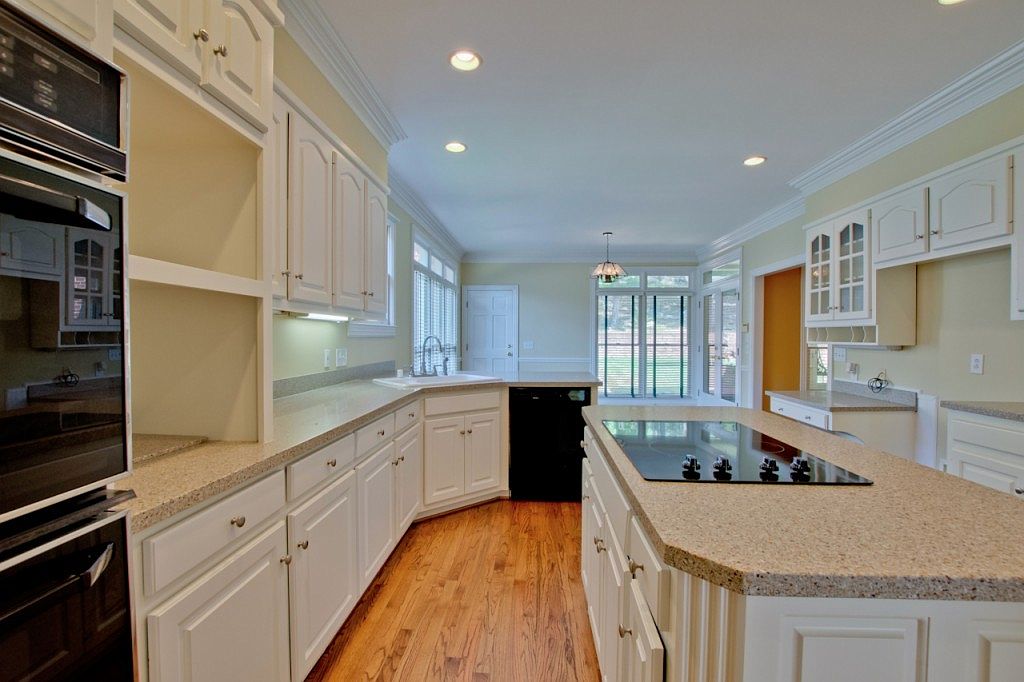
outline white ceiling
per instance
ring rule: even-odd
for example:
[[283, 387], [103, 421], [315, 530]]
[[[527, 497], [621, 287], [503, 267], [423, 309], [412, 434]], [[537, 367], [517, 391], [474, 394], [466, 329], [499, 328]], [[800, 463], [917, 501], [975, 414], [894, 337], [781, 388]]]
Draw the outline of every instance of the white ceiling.
[[[947, 8], [932, 0], [571, 0], [458, 1], [454, 0], [312, 0], [318, 3], [409, 138], [392, 147], [388, 162], [472, 255], [535, 258], [548, 256], [589, 258], [603, 251], [602, 230], [614, 230], [613, 254], [688, 254], [797, 194], [787, 182], [1024, 37], [1024, 0], [971, 0]], [[447, 54], [461, 46], [479, 50], [484, 66], [467, 75], [447, 66]], [[464, 140], [470, 151], [458, 156], [442, 151], [445, 141]], [[746, 169], [740, 161], [754, 152], [768, 156], [767, 165]]]

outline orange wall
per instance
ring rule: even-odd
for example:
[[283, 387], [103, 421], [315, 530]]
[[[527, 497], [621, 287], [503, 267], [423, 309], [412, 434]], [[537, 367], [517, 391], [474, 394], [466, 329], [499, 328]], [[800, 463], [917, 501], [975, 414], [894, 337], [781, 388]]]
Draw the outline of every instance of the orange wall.
[[[802, 301], [801, 293], [802, 267], [764, 277], [764, 303], [763, 390], [800, 390], [801, 337], [802, 331], [801, 311]], [[769, 399], [762, 395], [763, 409], [769, 410]]]

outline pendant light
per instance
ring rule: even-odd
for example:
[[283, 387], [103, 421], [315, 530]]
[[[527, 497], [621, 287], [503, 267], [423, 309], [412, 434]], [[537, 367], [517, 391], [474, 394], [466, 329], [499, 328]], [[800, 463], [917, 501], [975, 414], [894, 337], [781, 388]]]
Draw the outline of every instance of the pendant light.
[[610, 236], [614, 233], [610, 232], [604, 232], [603, 234], [606, 238], [606, 258], [604, 262], [600, 263], [596, 266], [591, 274], [591, 279], [598, 279], [604, 283], [611, 283], [627, 274], [623, 268], [617, 263], [610, 261]]

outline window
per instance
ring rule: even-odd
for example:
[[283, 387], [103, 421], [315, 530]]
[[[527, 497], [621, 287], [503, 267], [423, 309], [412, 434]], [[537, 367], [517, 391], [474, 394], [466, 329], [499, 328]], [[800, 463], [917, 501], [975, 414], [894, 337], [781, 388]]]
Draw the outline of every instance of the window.
[[436, 353], [437, 348], [433, 342], [428, 346], [426, 358], [421, 355], [424, 340], [433, 335], [440, 340], [443, 347], [443, 355], [455, 359], [458, 355], [458, 286], [455, 263], [441, 251], [427, 244], [420, 236], [413, 243], [413, 308], [412, 357], [416, 370], [425, 365], [428, 371], [441, 360]]
[[397, 223], [395, 218], [389, 214], [387, 224], [387, 308], [386, 319], [382, 321], [354, 321], [349, 323], [348, 336], [353, 337], [395, 337], [396, 280], [395, 275], [395, 250]]
[[829, 354], [827, 345], [807, 345], [808, 356], [807, 373], [807, 390], [824, 390], [828, 389], [829, 366]]
[[596, 336], [597, 373], [603, 384], [601, 389], [605, 397], [645, 398], [681, 398], [689, 395], [690, 371], [690, 345], [691, 271], [651, 269], [633, 273], [612, 283], [599, 282], [597, 287]]
[[698, 349], [701, 378], [699, 395], [703, 398], [711, 398], [734, 404], [738, 403], [738, 391], [740, 352], [740, 320], [741, 316], [740, 297], [741, 254], [738, 250], [719, 257], [701, 266], [701, 297], [698, 303], [701, 333]]

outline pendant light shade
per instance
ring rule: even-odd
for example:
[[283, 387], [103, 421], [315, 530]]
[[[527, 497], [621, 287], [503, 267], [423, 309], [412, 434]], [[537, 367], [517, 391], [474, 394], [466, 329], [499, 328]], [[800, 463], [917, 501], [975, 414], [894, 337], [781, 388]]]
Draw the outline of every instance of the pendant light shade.
[[604, 262], [598, 264], [591, 273], [591, 279], [598, 279], [604, 283], [611, 283], [615, 281], [619, 278], [627, 275], [626, 271], [617, 263], [610, 261], [610, 236], [614, 233], [610, 232], [603, 232], [606, 239], [606, 258]]

